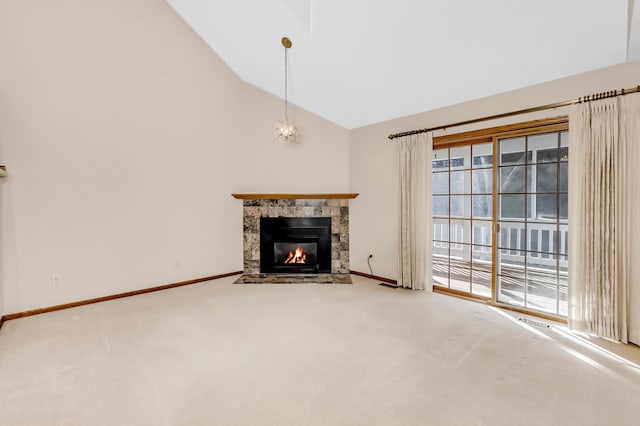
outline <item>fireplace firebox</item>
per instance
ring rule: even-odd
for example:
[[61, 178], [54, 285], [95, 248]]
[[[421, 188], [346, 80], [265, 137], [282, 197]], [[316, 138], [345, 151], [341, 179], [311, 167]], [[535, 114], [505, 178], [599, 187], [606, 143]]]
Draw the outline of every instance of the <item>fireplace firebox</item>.
[[331, 273], [331, 217], [260, 217], [260, 273]]

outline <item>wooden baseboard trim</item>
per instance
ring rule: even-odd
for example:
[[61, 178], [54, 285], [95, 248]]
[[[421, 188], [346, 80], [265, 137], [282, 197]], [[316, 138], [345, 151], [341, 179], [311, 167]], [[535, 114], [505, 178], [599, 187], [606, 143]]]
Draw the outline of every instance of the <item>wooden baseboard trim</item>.
[[168, 284], [137, 290], [106, 296], [78, 301], [49, 307], [31, 310], [17, 313], [9, 314], [0, 317], [0, 328], [5, 321], [46, 313], [86, 305], [133, 296], [189, 285], [236, 275], [242, 274], [242, 270], [228, 273], [200, 278], [174, 283]]
[[351, 270], [350, 272], [351, 274], [360, 276], [375, 280], [381, 281], [387, 283], [395, 285], [397, 285], [397, 281], [395, 280], [379, 276], [368, 274], [362, 272]]

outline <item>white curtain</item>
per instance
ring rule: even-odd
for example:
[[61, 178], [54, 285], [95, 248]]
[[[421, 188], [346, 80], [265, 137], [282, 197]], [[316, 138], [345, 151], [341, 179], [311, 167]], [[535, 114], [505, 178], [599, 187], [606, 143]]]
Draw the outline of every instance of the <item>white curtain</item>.
[[432, 264], [432, 240], [433, 228], [432, 221], [431, 194], [432, 134], [429, 132], [400, 138], [397, 144], [398, 191], [398, 228], [399, 232], [398, 245], [398, 286], [419, 290], [431, 290]]
[[640, 345], [640, 257], [640, 189], [640, 94], [632, 94], [620, 98], [620, 112], [621, 142], [624, 147], [624, 151], [621, 156], [624, 161], [624, 167], [623, 176], [625, 184], [620, 189], [623, 206], [623, 219], [622, 223], [623, 229], [627, 229], [625, 244], [626, 255], [624, 259], [624, 279], [629, 282], [628, 307], [628, 341]]
[[570, 142], [569, 167], [569, 323], [571, 328], [624, 342], [640, 343], [640, 259], [634, 256], [640, 254], [640, 226], [633, 216], [639, 216], [640, 162], [639, 152], [640, 108], [640, 93], [576, 105], [570, 110], [569, 127]]

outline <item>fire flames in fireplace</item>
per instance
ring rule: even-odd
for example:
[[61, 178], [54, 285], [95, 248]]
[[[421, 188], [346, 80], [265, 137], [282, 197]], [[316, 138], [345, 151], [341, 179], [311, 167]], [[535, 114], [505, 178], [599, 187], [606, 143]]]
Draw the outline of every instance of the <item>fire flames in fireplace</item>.
[[287, 257], [284, 261], [283, 263], [286, 264], [304, 264], [306, 263], [307, 255], [300, 247], [296, 247], [295, 251], [293, 252], [289, 252]]
[[260, 217], [260, 273], [331, 273], [331, 217]]

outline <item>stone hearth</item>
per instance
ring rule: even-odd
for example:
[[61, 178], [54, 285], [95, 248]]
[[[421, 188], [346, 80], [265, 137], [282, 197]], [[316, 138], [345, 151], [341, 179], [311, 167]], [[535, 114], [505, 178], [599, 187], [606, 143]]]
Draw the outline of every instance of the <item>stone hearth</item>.
[[316, 284], [352, 284], [351, 276], [348, 274], [244, 274], [233, 283], [235, 284], [305, 284], [309, 283]]

